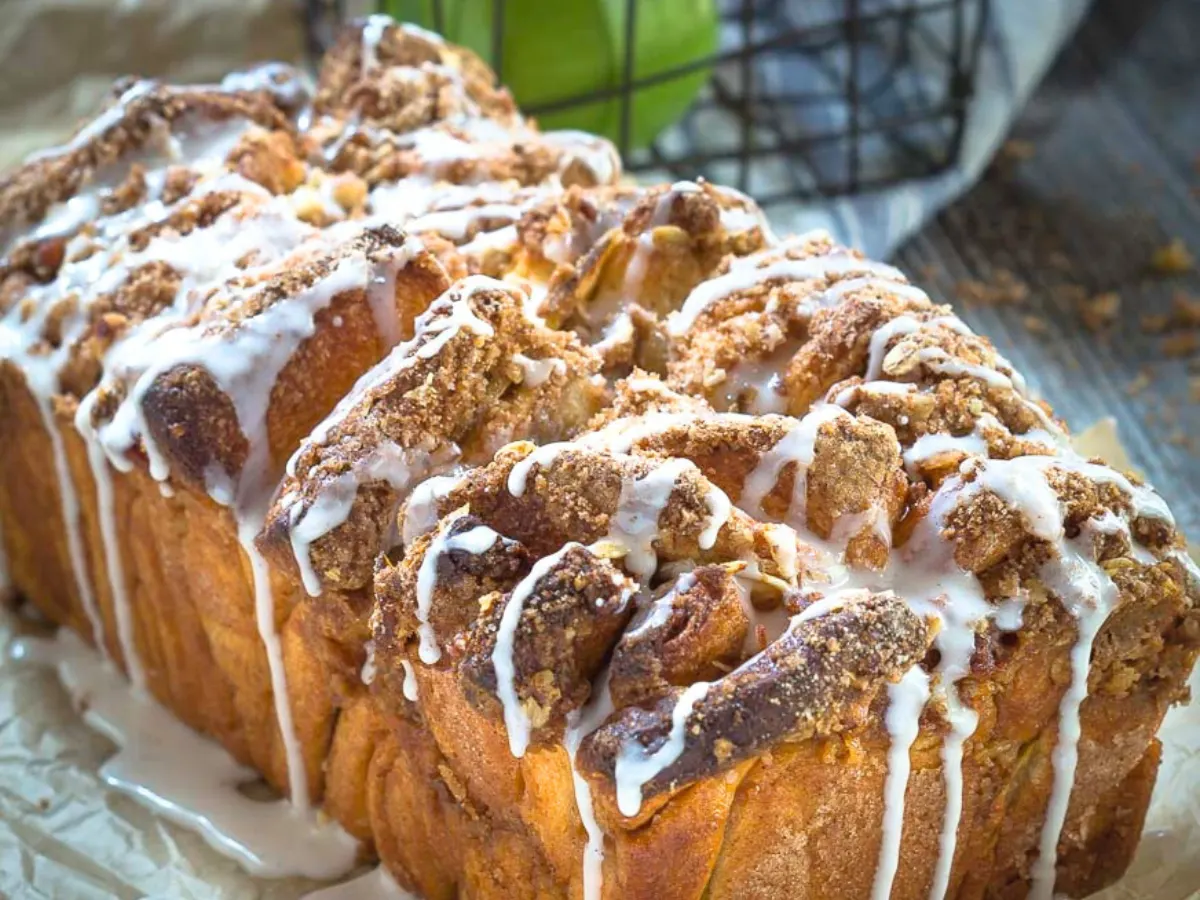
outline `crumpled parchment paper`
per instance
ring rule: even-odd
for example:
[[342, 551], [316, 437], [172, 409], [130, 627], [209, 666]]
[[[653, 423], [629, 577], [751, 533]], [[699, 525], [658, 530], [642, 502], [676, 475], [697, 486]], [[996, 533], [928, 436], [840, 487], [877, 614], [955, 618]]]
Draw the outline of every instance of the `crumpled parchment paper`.
[[[76, 714], [51, 669], [9, 659], [8, 648], [20, 623], [13, 614], [0, 611], [0, 814], [0, 896], [62, 900], [133, 900], [144, 897], [186, 900], [295, 900], [317, 885], [302, 879], [269, 880], [252, 877], [207, 846], [199, 837], [158, 818], [129, 799], [106, 789], [96, 772], [114, 747], [87, 728]], [[1200, 699], [1191, 706], [1172, 709], [1161, 732], [1164, 755], [1143, 841], [1130, 871], [1122, 882], [1097, 896], [1103, 900], [1200, 900]], [[1111, 424], [1102, 423], [1076, 441], [1085, 453], [1102, 455], [1120, 467], [1125, 461]], [[1193, 692], [1200, 696], [1200, 671], [1191, 680]]]

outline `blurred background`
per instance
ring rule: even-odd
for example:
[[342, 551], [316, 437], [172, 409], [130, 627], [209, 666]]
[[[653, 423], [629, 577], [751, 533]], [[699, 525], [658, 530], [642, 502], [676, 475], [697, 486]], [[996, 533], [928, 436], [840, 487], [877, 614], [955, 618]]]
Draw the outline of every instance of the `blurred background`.
[[1135, 464], [1169, 497], [1187, 533], [1200, 536], [1200, 281], [1192, 254], [1200, 251], [1200, 77], [1193, 40], [1200, 31], [1200, 4], [1190, 0], [702, 0], [259, 0], [4, 0], [0, 17], [0, 168], [64, 137], [78, 120], [93, 114], [115, 77], [131, 73], [187, 82], [214, 81], [249, 62], [272, 59], [311, 64], [345, 18], [379, 9], [439, 31], [488, 58], [525, 108], [547, 127], [597, 130], [621, 145], [634, 176], [654, 181], [702, 176], [742, 188], [764, 203], [778, 231], [821, 226], [876, 256], [890, 257], [937, 298], [955, 303], [974, 327], [990, 335], [1075, 430], [1112, 415]]

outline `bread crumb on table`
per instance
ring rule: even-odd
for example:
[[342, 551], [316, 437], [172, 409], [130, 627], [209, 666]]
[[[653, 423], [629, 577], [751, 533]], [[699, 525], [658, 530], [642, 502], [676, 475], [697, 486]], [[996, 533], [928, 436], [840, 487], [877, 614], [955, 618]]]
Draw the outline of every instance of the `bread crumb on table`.
[[1181, 239], [1175, 238], [1167, 244], [1160, 247], [1153, 253], [1150, 262], [1150, 268], [1153, 273], [1164, 276], [1180, 275], [1191, 271], [1194, 267], [1194, 258]]

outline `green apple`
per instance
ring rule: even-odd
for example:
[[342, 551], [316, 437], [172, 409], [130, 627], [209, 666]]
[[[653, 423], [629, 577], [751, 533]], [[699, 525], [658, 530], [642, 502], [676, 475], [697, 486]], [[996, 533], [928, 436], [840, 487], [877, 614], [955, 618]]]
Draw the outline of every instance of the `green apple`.
[[[504, 3], [503, 78], [522, 108], [533, 108], [621, 85], [624, 74], [627, 0], [508, 0]], [[716, 0], [636, 0], [635, 42], [633, 64], [633, 79], [651, 77], [713, 54], [718, 46], [719, 30]], [[709, 77], [709, 70], [704, 68], [640, 90], [634, 96], [631, 120], [631, 148], [643, 147], [684, 114]], [[470, 48], [491, 63], [493, 0], [442, 0], [442, 26], [447, 39]], [[618, 140], [621, 121], [620, 99], [611, 98], [538, 116], [545, 129], [577, 128]], [[433, 28], [432, 0], [389, 0], [385, 10], [396, 18]]]

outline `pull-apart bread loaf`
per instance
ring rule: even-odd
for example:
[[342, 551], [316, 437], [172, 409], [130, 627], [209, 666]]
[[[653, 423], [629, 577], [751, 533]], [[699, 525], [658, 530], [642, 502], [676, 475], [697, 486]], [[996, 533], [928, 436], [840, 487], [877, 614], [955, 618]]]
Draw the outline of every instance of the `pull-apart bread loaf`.
[[991, 344], [893, 270], [815, 233], [778, 239], [746, 196], [701, 182], [646, 188], [623, 184], [612, 147], [588, 134], [539, 132], [477, 58], [425, 32], [375, 18], [351, 26], [325, 60], [315, 89], [279, 65], [233, 75], [216, 87], [121, 83], [103, 111], [63, 146], [34, 156], [0, 183], [0, 515], [3, 586], [91, 642], [162, 705], [254, 767], [299, 807], [319, 806], [427, 900], [462, 898], [987, 898], [1085, 896], [1120, 877], [1136, 846], [1158, 765], [1157, 726], [1184, 688], [1200, 644], [1200, 579], [1164, 502], [1137, 478], [1075, 454], [1062, 427]]

